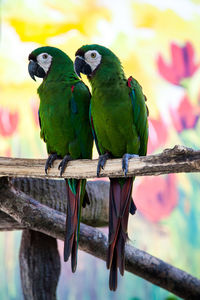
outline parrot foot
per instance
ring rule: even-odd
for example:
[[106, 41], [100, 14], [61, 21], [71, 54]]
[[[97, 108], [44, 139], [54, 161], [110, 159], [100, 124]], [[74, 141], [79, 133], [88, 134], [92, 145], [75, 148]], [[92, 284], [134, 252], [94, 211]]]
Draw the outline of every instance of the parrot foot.
[[127, 153], [123, 155], [122, 160], [122, 169], [124, 173], [125, 177], [127, 175], [128, 169], [128, 161], [129, 159], [138, 157], [138, 155], [134, 154], [129, 154]]
[[45, 166], [45, 173], [47, 174], [48, 173], [48, 169], [52, 167], [54, 161], [58, 158], [59, 158], [57, 154], [55, 153], [52, 154], [51, 153], [46, 161]]
[[109, 153], [105, 153], [105, 154], [99, 156], [99, 158], [97, 168], [97, 177], [99, 177], [101, 169], [104, 169], [105, 164], [108, 158], [109, 159], [111, 157]]
[[136, 212], [137, 208], [133, 200], [133, 198], [131, 198], [130, 212], [131, 215], [134, 215]]
[[58, 168], [60, 171], [60, 177], [62, 177], [62, 175], [64, 172], [68, 162], [72, 160], [70, 156], [71, 155], [65, 155], [63, 159], [59, 165]]
[[85, 190], [85, 193], [83, 198], [82, 207], [84, 208], [87, 206], [85, 205], [90, 205], [90, 202], [87, 190]]

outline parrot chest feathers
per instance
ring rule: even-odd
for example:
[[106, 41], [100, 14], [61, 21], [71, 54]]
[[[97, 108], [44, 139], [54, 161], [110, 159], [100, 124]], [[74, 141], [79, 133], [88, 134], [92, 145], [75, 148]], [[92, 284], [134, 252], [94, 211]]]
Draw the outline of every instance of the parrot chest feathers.
[[91, 114], [93, 118], [94, 128], [97, 137], [99, 148], [104, 150], [102, 152], [106, 151], [110, 153], [116, 157], [120, 157], [126, 152], [131, 142], [131, 145], [134, 139], [138, 141], [138, 137], [134, 127], [132, 109], [131, 102], [127, 95], [127, 100], [125, 96], [124, 102], [117, 99], [110, 101], [107, 98], [105, 102], [101, 97], [99, 101], [95, 101], [96, 99], [92, 98], [91, 109]]

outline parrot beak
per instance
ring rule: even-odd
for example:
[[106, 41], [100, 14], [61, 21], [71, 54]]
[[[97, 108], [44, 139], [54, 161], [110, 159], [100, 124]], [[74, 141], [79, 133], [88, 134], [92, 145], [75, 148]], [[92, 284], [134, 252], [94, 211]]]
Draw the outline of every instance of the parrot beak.
[[36, 62], [32, 60], [30, 60], [28, 67], [28, 71], [30, 75], [31, 78], [36, 81], [35, 76], [39, 77], [40, 78], [44, 78], [46, 75], [46, 73], [43, 68], [40, 67], [37, 62]]
[[92, 74], [92, 70], [89, 64], [85, 62], [84, 58], [80, 57], [81, 56], [76, 56], [74, 64], [74, 69], [77, 75], [81, 78], [80, 72], [81, 73], [82, 73], [88, 76]]

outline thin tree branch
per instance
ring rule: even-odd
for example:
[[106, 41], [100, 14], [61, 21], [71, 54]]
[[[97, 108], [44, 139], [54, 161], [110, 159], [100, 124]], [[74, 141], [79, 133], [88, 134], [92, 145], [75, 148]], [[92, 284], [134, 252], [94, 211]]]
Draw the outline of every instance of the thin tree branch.
[[[126, 270], [143, 278], [185, 299], [200, 299], [200, 280], [181, 270], [172, 266], [153, 256], [132, 246], [127, 245], [125, 250], [126, 264]], [[8, 190], [9, 182], [7, 178], [2, 178], [0, 188], [0, 209], [14, 218], [18, 222], [29, 228], [62, 240], [64, 239], [65, 223], [65, 215], [55, 210], [45, 206], [34, 200], [29, 196], [20, 191], [15, 190], [12, 186]], [[102, 232], [87, 225], [81, 224], [80, 231], [80, 240], [79, 244], [81, 249], [99, 258], [104, 260], [106, 259], [107, 245], [107, 239]], [[6, 192], [7, 197], [4, 196]]]
[[[10, 178], [10, 183], [15, 189], [20, 190], [30, 196], [34, 199], [43, 204], [60, 212], [66, 213], [67, 207], [67, 201], [68, 201], [66, 189], [66, 183], [62, 178], [61, 180], [32, 178]], [[108, 225], [108, 216], [109, 194], [109, 182], [101, 180], [99, 181], [88, 181], [86, 188], [90, 203], [90, 205], [85, 207], [82, 211], [82, 222], [88, 225], [99, 227]], [[0, 231], [5, 230], [26, 229], [20, 224], [19, 224], [12, 218], [8, 215], [0, 211]], [[0, 180], [1, 183], [1, 177]]]
[[[129, 170], [126, 176], [137, 176], [158, 175], [171, 173], [190, 172], [200, 172], [200, 151], [196, 151], [190, 148], [187, 148], [183, 146], [175, 146], [174, 148], [165, 150], [159, 154], [131, 159], [129, 163]], [[39, 177], [43, 178], [46, 177], [44, 170], [45, 160], [8, 158], [2, 157], [0, 159], [0, 176], [21, 177]], [[66, 178], [96, 178], [97, 160], [77, 160], [75, 161], [70, 161], [63, 175]], [[121, 165], [121, 159], [113, 159], [107, 161], [106, 164], [105, 169], [101, 171], [100, 177], [122, 177], [124, 176]], [[49, 178], [60, 178], [58, 167], [60, 160], [54, 162], [54, 167], [49, 170], [48, 175]]]

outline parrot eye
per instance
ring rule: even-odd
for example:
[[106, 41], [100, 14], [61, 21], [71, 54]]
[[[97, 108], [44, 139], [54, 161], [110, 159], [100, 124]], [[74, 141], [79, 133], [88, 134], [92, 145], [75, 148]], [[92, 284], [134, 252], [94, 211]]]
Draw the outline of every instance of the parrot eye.
[[94, 52], [92, 52], [91, 55], [92, 58], [95, 58], [96, 57], [96, 53]]
[[48, 54], [43, 54], [42, 57], [43, 59], [47, 59], [48, 58]]

